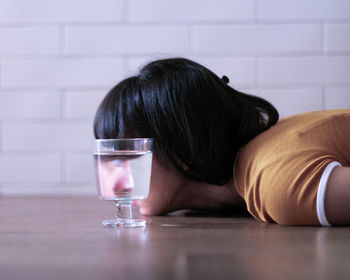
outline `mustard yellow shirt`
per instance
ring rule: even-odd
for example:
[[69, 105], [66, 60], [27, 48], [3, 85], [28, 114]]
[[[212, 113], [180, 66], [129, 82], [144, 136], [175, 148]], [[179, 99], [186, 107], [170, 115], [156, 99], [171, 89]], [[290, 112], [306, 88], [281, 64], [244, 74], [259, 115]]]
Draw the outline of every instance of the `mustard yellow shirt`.
[[248, 210], [256, 219], [267, 222], [274, 222], [286, 225], [320, 225], [317, 213], [316, 204], [317, 192], [321, 177], [327, 165], [334, 161], [339, 163], [343, 166], [350, 166], [350, 109], [345, 110], [329, 110], [305, 113], [281, 119], [278, 123], [256, 137], [240, 150], [235, 165], [234, 172], [235, 186], [238, 192], [246, 202]]

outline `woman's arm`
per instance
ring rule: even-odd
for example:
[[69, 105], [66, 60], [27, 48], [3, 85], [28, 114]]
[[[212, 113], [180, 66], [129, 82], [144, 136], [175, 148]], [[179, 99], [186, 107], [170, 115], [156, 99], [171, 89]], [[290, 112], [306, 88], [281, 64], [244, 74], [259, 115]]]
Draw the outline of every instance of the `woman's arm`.
[[332, 172], [329, 178], [327, 185], [325, 197], [325, 213], [328, 220], [330, 224], [335, 225], [350, 225], [350, 167], [335, 167]]

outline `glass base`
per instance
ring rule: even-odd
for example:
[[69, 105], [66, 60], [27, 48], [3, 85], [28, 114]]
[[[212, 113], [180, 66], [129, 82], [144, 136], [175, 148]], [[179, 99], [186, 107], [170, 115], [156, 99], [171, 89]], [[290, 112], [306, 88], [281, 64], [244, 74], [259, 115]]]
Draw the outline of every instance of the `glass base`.
[[103, 226], [108, 227], [145, 227], [146, 225], [146, 220], [142, 219], [112, 219], [110, 220], [103, 220], [102, 222]]

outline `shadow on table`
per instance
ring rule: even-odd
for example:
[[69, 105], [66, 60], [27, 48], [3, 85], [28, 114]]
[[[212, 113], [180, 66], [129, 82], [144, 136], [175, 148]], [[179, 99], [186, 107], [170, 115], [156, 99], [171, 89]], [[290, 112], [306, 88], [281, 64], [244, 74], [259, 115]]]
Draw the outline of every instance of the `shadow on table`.
[[227, 217], [228, 218], [252, 218], [254, 219], [251, 214], [247, 211], [246, 207], [234, 207], [236, 208], [231, 208], [225, 211], [210, 211], [204, 210], [202, 211], [198, 210], [194, 210], [188, 209], [175, 211], [170, 213], [166, 214], [166, 216], [187, 217], [208, 217], [223, 218]]

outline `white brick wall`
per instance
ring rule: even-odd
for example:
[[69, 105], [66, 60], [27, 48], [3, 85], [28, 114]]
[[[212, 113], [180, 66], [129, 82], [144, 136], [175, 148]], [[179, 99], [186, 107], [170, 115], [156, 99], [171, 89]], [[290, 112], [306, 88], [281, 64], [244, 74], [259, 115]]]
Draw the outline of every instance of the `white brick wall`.
[[350, 50], [350, 24], [329, 24], [325, 27], [327, 27], [326, 32], [327, 33], [326, 50], [329, 52], [349, 52]]
[[29, 59], [4, 59], [2, 62], [1, 74], [2, 74], [1, 84], [4, 88], [29, 87], [51, 87], [58, 88], [77, 87], [108, 86], [114, 84], [123, 77], [123, 61], [119, 58], [106, 59], [76, 58], [58, 58], [52, 59], [33, 58]]
[[293, 24], [269, 24], [231, 25], [218, 24], [214, 25], [201, 25], [196, 27], [195, 38], [195, 52], [202, 53], [220, 53], [231, 54], [237, 52], [261, 53], [264, 52], [314, 52], [316, 53], [321, 51], [321, 24], [311, 24], [305, 25]]
[[312, 110], [342, 108], [350, 108], [350, 0], [182, 0], [175, 1], [165, 0], [0, 0], [0, 195], [94, 195], [94, 174], [91, 155], [93, 117], [99, 103], [110, 88], [123, 78], [134, 73], [143, 64], [150, 60], [172, 56], [181, 56], [196, 60], [220, 75], [228, 75], [232, 86], [247, 92], [264, 97], [276, 105], [282, 116]]
[[46, 155], [38, 154], [22, 154], [18, 154], [8, 155], [1, 155], [0, 158], [0, 179], [2, 183], [15, 183], [38, 182], [60, 182], [61, 168], [59, 155], [51, 155], [51, 153]]
[[22, 151], [64, 151], [71, 152], [77, 150], [79, 151], [84, 150], [88, 150], [92, 148], [92, 142], [93, 138], [91, 132], [92, 124], [87, 122], [66, 122], [62, 121], [58, 122], [45, 121], [41, 122], [13, 122], [6, 122], [4, 121], [2, 125], [2, 149], [4, 152], [11, 151], [21, 152]]
[[170, 52], [187, 54], [190, 50], [190, 31], [189, 27], [168, 25], [160, 26], [156, 25], [146, 26], [121, 26], [113, 27], [109, 26], [103, 27], [78, 27], [66, 28], [66, 54], [73, 54], [132, 54], [165, 53]]
[[22, 56], [29, 55], [58, 55], [59, 51], [59, 29], [56, 27], [39, 27], [35, 28], [21, 27], [0, 27], [0, 36], [1, 40], [0, 49], [0, 54], [7, 56], [14, 55]]
[[87, 120], [92, 122], [95, 113], [104, 96], [105, 96], [109, 89], [110, 88], [98, 90], [69, 90], [64, 93], [64, 98], [65, 100], [63, 105], [64, 113], [64, 117], [68, 119], [80, 119]]
[[38, 91], [24, 90], [19, 92], [1, 91], [0, 94], [0, 118], [2, 121], [7, 120], [12, 120], [35, 119], [56, 119], [60, 117], [60, 93], [57, 91]]
[[26, 23], [53, 23], [61, 25], [68, 23], [73, 23], [78, 22], [80, 23], [122, 21], [124, 14], [123, 0], [62, 0], [58, 1], [52, 0], [0, 0], [0, 22], [5, 23], [13, 23], [17, 24]]
[[[281, 115], [284, 116], [310, 111], [321, 110], [323, 109], [322, 88], [318, 88], [308, 87], [309, 88], [284, 89], [280, 89], [268, 88], [255, 90], [254, 93], [264, 98], [269, 101], [277, 107]], [[252, 91], [247, 90], [248, 93]]]
[[133, 22], [158, 22], [181, 21], [190, 22], [207, 21], [240, 20], [249, 19], [254, 19], [255, 8], [254, 5], [254, 0], [220, 0], [220, 2], [211, 0], [179, 0], [175, 1], [153, 0], [129, 0], [129, 20]]
[[259, 0], [257, 4], [261, 7], [258, 12], [258, 18], [261, 19], [286, 20], [292, 19], [295, 20], [321, 20], [344, 19], [349, 20], [350, 1], [346, 0], [282, 0]]
[[346, 57], [342, 56], [314, 56], [310, 57], [265, 57], [261, 59], [261, 84], [314, 84], [318, 85], [337, 84], [349, 84], [350, 74], [350, 56]]

